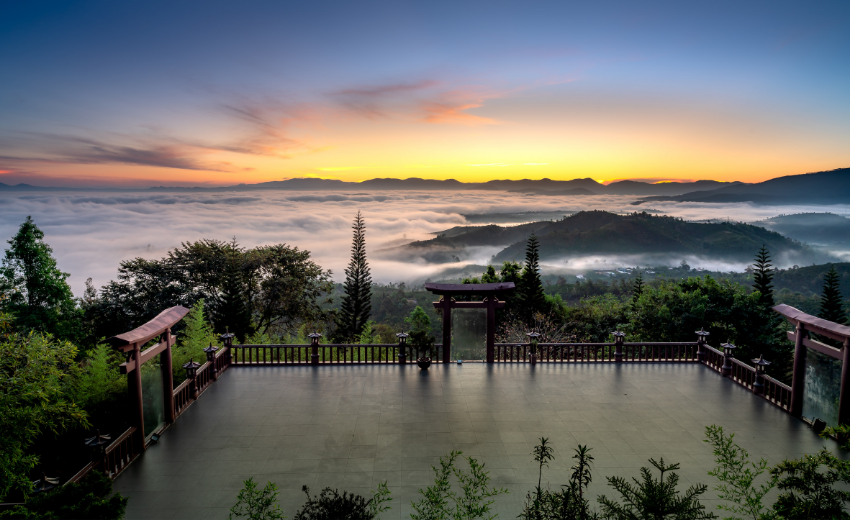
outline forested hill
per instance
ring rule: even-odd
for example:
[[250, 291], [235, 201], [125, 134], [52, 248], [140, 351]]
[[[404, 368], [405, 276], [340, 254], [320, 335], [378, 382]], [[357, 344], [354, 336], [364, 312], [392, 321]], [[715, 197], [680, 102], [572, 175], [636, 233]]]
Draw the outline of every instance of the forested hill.
[[[734, 261], [749, 261], [761, 246], [765, 245], [776, 258], [789, 253], [799, 263], [816, 261], [818, 254], [800, 243], [758, 226], [740, 223], [718, 223], [708, 224], [688, 222], [674, 217], [637, 213], [623, 216], [601, 211], [583, 211], [570, 216], [536, 231], [539, 238], [541, 259], [552, 259], [595, 254], [687, 254]], [[520, 240], [500, 252], [495, 258], [496, 263], [506, 260], [522, 260], [525, 254], [526, 240]], [[462, 234], [454, 240], [463, 240]]]
[[850, 249], [850, 219], [843, 216], [831, 213], [801, 213], [803, 214], [781, 215], [754, 223], [754, 224], [780, 233], [791, 238], [815, 245], [840, 245]]

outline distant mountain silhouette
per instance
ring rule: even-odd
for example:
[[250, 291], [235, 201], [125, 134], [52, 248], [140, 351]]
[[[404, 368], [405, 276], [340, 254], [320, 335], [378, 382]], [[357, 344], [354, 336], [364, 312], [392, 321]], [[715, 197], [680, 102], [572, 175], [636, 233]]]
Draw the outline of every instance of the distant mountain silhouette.
[[458, 227], [445, 231], [433, 239], [414, 242], [401, 247], [379, 251], [380, 255], [409, 261], [418, 259], [434, 263], [456, 262], [481, 252], [481, 248], [497, 249], [507, 245], [492, 258], [496, 264], [509, 260], [524, 260], [527, 238], [533, 230], [539, 239], [541, 260], [554, 260], [593, 255], [689, 255], [727, 261], [751, 261], [756, 251], [764, 244], [776, 258], [793, 258], [793, 263], [836, 260], [829, 255], [815, 251], [801, 243], [759, 226], [739, 223], [695, 223], [668, 216], [655, 216], [645, 213], [618, 215], [603, 211], [583, 211], [556, 221], [544, 221], [512, 227], [504, 227], [495, 225]]
[[850, 202], [850, 167], [835, 170], [774, 178], [760, 183], [752, 184], [736, 184], [705, 191], [697, 191], [674, 196], [654, 196], [646, 198], [636, 204], [647, 201], [658, 201], [701, 202], [724, 203], [751, 202], [763, 204], [837, 204]]
[[830, 213], [805, 213], [790, 215], [783, 215], [752, 223], [756, 225], [778, 232], [785, 236], [814, 245], [838, 245], [850, 247], [850, 219], [843, 216]]

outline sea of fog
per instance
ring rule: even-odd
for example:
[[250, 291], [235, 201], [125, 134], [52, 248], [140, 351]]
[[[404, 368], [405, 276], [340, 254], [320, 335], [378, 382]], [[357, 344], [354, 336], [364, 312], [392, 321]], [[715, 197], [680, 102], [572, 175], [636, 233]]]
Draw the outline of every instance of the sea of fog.
[[[845, 215], [850, 206], [766, 206], [746, 204], [710, 204], [657, 202], [633, 207], [634, 196], [549, 197], [486, 191], [454, 192], [319, 192], [264, 191], [219, 193], [61, 192], [0, 193], [0, 237], [7, 241], [29, 214], [45, 234], [45, 241], [52, 246], [60, 268], [71, 275], [69, 280], [76, 295], [80, 295], [89, 276], [98, 287], [116, 277], [119, 261], [136, 257], [158, 259], [180, 243], [205, 238], [228, 240], [234, 237], [245, 247], [282, 242], [311, 251], [313, 258], [341, 281], [349, 257], [352, 218], [361, 209], [366, 219], [368, 251], [372, 252], [419, 239], [430, 239], [432, 233], [468, 223], [463, 214], [476, 214], [475, 225], [487, 223], [481, 214], [528, 212], [569, 212], [598, 209], [621, 213], [649, 209], [690, 220], [718, 219], [750, 222], [783, 214], [829, 211]], [[447, 268], [463, 265], [433, 265], [382, 260], [373, 254], [370, 260], [373, 277], [376, 282], [421, 281]], [[629, 266], [688, 261], [692, 266], [725, 271], [744, 269], [745, 265], [723, 263], [697, 258], [647, 258], [633, 257], [613, 258], [605, 257], [608, 266], [618, 263]], [[543, 269], [579, 269], [595, 266], [604, 259], [590, 257], [561, 262], [557, 266], [544, 264]], [[465, 263], [484, 264], [501, 248], [478, 248]], [[510, 219], [494, 215], [492, 221], [505, 226]]]

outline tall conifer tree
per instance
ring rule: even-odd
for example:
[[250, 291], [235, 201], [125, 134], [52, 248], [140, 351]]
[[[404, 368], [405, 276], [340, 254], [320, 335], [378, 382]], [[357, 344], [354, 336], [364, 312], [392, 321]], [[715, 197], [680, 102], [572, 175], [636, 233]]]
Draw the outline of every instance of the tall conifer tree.
[[518, 289], [521, 305], [521, 312], [528, 318], [532, 317], [535, 312], [543, 311], [545, 307], [545, 295], [540, 275], [539, 258], [539, 243], [536, 235], [532, 232], [527, 242], [525, 265], [522, 272], [520, 281], [521, 285]]
[[353, 238], [351, 260], [348, 267], [345, 271], [346, 277], [344, 288], [345, 294], [342, 299], [342, 303], [337, 323], [337, 335], [339, 339], [350, 341], [361, 334], [363, 328], [371, 315], [371, 275], [366, 256], [365, 245], [365, 223], [359, 210], [354, 220], [353, 231]]
[[754, 281], [753, 288], [761, 293], [760, 301], [765, 307], [770, 308], [774, 306], [773, 290], [772, 281], [774, 274], [769, 253], [764, 244], [756, 255], [755, 262]]
[[228, 251], [223, 279], [221, 303], [217, 313], [215, 325], [218, 332], [223, 333], [227, 331], [234, 333], [240, 343], [244, 342], [246, 337], [250, 336], [253, 332], [252, 320], [250, 309], [245, 299], [245, 285], [242, 273], [242, 252], [234, 243], [234, 247]]
[[847, 317], [842, 306], [842, 296], [839, 287], [839, 281], [838, 274], [834, 266], [831, 267], [826, 276], [821, 297], [821, 303], [819, 317], [826, 320], [841, 324], [847, 324]]
[[637, 276], [632, 285], [633, 297], [632, 301], [635, 305], [643, 292], [644, 284], [642, 277], [642, 273], [638, 272]]

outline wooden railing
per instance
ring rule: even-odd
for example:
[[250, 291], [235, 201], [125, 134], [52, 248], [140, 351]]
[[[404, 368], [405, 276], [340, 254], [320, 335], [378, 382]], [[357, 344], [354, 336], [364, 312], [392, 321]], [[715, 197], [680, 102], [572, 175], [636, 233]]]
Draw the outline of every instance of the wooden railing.
[[203, 392], [214, 380], [212, 367], [214, 363], [208, 361], [198, 368], [195, 379], [198, 393]]
[[[315, 350], [319, 364], [326, 365], [361, 364], [399, 364], [399, 344], [391, 344], [353, 345], [349, 344], [319, 344]], [[313, 346], [300, 344], [250, 345], [232, 345], [232, 365], [312, 365]], [[442, 361], [442, 344], [436, 344], [437, 355], [431, 360], [434, 364]], [[415, 363], [415, 355], [413, 349], [408, 345], [406, 349], [407, 362]]]
[[704, 357], [703, 363], [707, 366], [721, 373], [724, 360], [724, 356], [721, 351], [707, 345], [702, 346]]
[[730, 358], [731, 373], [727, 376], [734, 381], [751, 390], [756, 380], [756, 372], [754, 368], [735, 358]]
[[763, 397], [774, 404], [787, 411], [790, 411], [792, 387], [785, 384], [769, 376], [764, 375], [762, 378], [765, 386], [764, 390]]
[[179, 416], [189, 405], [193, 401], [191, 393], [191, 380], [187, 379], [175, 388], [173, 393], [174, 399], [174, 406], [175, 416]]
[[[550, 363], [613, 362], [618, 361], [617, 350], [617, 343], [538, 343], [537, 348], [537, 362]], [[697, 342], [654, 342], [652, 343], [622, 343], [620, 360], [626, 362], [697, 362], [696, 354]], [[531, 343], [497, 343], [495, 346], [494, 361], [498, 363], [530, 362], [532, 352]]]
[[135, 436], [140, 434], [135, 427], [130, 427], [110, 444], [105, 448], [103, 458], [89, 463], [67, 481], [66, 484], [79, 482], [89, 474], [93, 469], [100, 469], [110, 478], [115, 479], [139, 454], [135, 449]]

